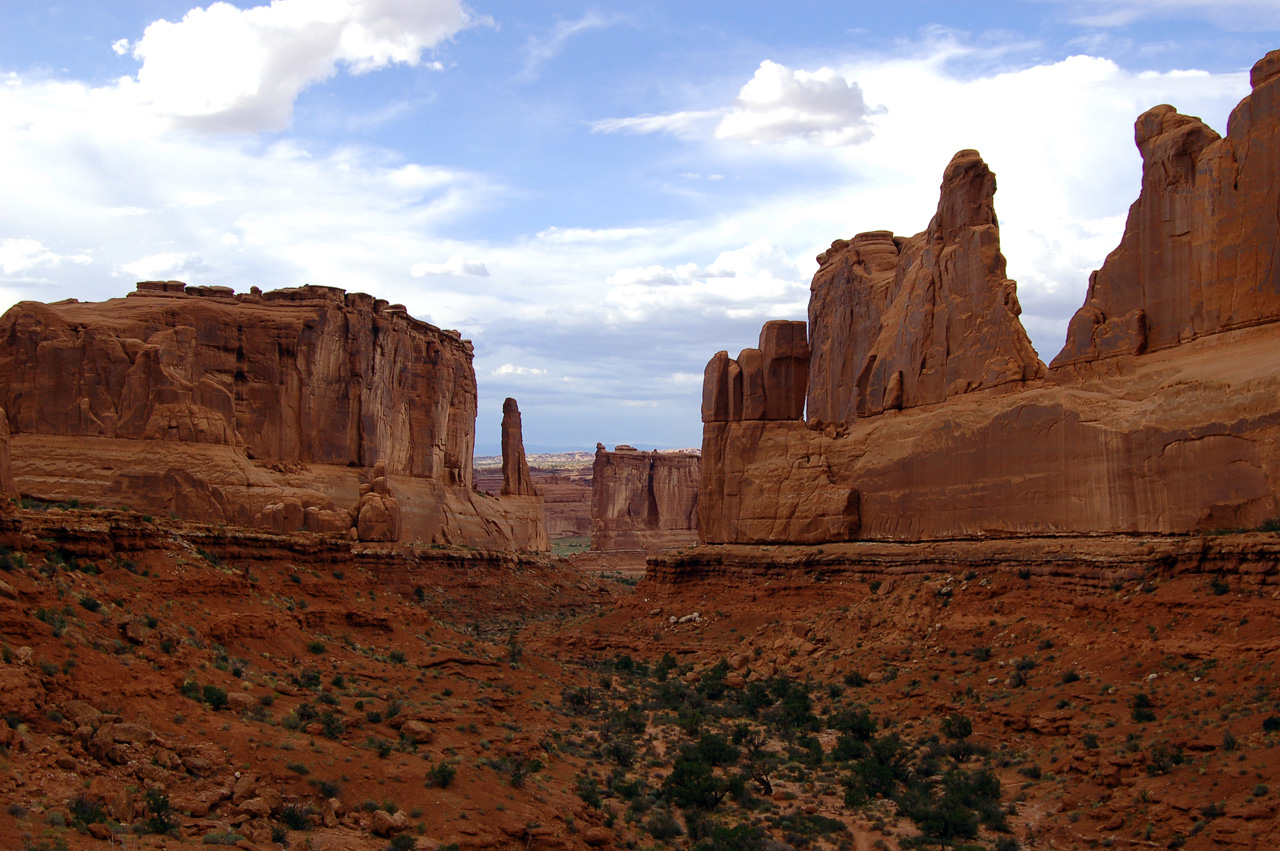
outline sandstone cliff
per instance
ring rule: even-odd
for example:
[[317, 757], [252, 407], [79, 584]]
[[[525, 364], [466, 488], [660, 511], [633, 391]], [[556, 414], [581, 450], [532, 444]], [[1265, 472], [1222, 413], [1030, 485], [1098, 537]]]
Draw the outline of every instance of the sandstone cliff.
[[654, 552], [695, 543], [699, 472], [699, 459], [697, 455], [675, 453], [641, 452], [627, 446], [618, 446], [611, 453], [598, 443], [592, 474], [591, 529], [591, 550], [598, 552], [631, 551]]
[[1020, 323], [1015, 283], [1006, 277], [994, 207], [995, 177], [975, 150], [959, 151], [945, 169], [938, 208], [926, 231], [906, 240], [883, 231], [857, 235], [852, 241], [839, 240], [818, 258], [820, 267], [812, 282], [810, 307], [811, 353], [808, 392], [808, 416], [824, 422], [851, 423], [855, 416], [937, 402], [973, 390], [1041, 377], [1045, 370]]
[[287, 530], [335, 531], [359, 526], [347, 508], [360, 500], [361, 474], [382, 460], [385, 478], [397, 478], [404, 540], [491, 546], [527, 546], [545, 539], [539, 506], [523, 497], [501, 502], [474, 494], [471, 487], [476, 401], [471, 345], [455, 331], [442, 331], [373, 296], [314, 286], [237, 295], [225, 287], [186, 287], [179, 282], [143, 282], [128, 297], [95, 304], [22, 302], [0, 317], [0, 394], [18, 450], [14, 472], [22, 491], [50, 499], [70, 498], [131, 505], [136, 510]]
[[1252, 92], [1233, 110], [1225, 139], [1196, 118], [1178, 114], [1171, 105], [1156, 106], [1138, 119], [1134, 135], [1144, 163], [1141, 197], [1132, 205], [1121, 244], [1090, 279], [1086, 302], [1071, 320], [1066, 345], [1052, 363], [1055, 368], [1108, 357], [1165, 348], [1206, 335], [1280, 319], [1280, 260], [1277, 256], [1277, 211], [1280, 201], [1280, 51], [1274, 51], [1255, 65], [1251, 74]]
[[1092, 278], [1087, 302], [1072, 322], [1068, 344], [1047, 376], [1021, 328], [1013, 283], [1005, 278], [992, 199], [994, 181], [976, 153], [960, 152], [948, 167], [937, 214], [925, 233], [906, 240], [878, 231], [835, 243], [822, 257], [812, 286], [807, 423], [723, 416], [734, 378], [725, 352], [711, 359], [704, 384], [700, 541], [721, 543], [824, 542], [855, 539], [916, 540], [1004, 535], [1176, 532], [1249, 527], [1280, 514], [1280, 315], [1280, 274], [1273, 255], [1280, 238], [1280, 56], [1278, 50], [1254, 67], [1252, 94], [1235, 109], [1226, 139], [1163, 106], [1139, 118], [1136, 135], [1144, 156], [1143, 195], [1133, 207], [1122, 244]]

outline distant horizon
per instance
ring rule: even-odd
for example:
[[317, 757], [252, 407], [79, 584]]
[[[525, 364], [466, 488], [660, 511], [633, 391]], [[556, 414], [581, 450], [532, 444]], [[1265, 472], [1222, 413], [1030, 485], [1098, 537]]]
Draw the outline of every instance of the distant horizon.
[[1014, 0], [997, 4], [915, 3], [900, 7], [824, 2], [803, 5], [636, 0], [620, 10], [561, 0], [442, 0], [429, 4], [160, 0], [11, 1], [0, 12], [0, 150], [8, 169], [0, 190], [0, 309], [26, 299], [99, 301], [127, 294], [138, 280], [171, 279], [244, 291], [314, 284], [370, 293], [474, 342], [478, 390], [477, 447], [498, 445], [503, 398], [519, 400], [529, 450], [592, 451], [597, 442], [663, 449], [699, 446], [702, 369], [714, 353], [753, 346], [766, 319], [805, 319], [815, 257], [835, 240], [882, 228], [906, 237], [924, 230], [936, 208], [943, 169], [956, 150], [977, 148], [997, 177], [1002, 245], [1028, 334], [1046, 364], [1062, 346], [1067, 320], [1084, 301], [1089, 275], [1117, 245], [1142, 178], [1132, 125], [1145, 110], [1165, 102], [1225, 133], [1229, 112], [1249, 91], [1249, 68], [1280, 42], [1280, 6], [1272, 0]]

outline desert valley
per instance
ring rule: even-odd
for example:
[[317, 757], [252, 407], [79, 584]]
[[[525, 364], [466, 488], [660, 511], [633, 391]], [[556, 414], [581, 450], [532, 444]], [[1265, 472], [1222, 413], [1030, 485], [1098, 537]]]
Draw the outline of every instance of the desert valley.
[[1031, 345], [1000, 243], [994, 164], [964, 149], [945, 167], [935, 216], [912, 237], [879, 230], [837, 239], [817, 259], [806, 322], [772, 319], [736, 357], [707, 340], [700, 451], [648, 452], [624, 445], [556, 457], [526, 455], [518, 400], [504, 403], [499, 457], [476, 461], [477, 384], [471, 342], [376, 296], [312, 284], [264, 291], [147, 280], [109, 302], [19, 302], [0, 318], [0, 762], [0, 847], [31, 850], [232, 846], [248, 849], [850, 851], [877, 849], [1280, 848], [1280, 209], [1280, 50], [1260, 59], [1225, 136], [1167, 105], [1142, 113], [1134, 128], [1144, 172], [1121, 241], [1091, 278], [1062, 350], [1046, 364]]

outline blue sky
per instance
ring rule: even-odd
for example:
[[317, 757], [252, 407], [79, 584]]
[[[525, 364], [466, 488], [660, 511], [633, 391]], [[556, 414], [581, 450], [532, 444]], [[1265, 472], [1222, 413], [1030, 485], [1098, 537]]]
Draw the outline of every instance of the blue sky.
[[496, 447], [503, 397], [518, 398], [530, 448], [591, 448], [598, 442], [670, 447], [698, 445], [701, 369], [714, 351], [751, 346], [766, 318], [804, 318], [815, 255], [835, 239], [884, 227], [909, 236], [928, 225], [945, 163], [960, 148], [978, 148], [998, 176], [997, 206], [1010, 275], [1018, 281], [1025, 323], [1043, 359], [1055, 355], [1092, 271], [1116, 244], [1141, 179], [1131, 124], [1142, 110], [1167, 101], [1225, 133], [1228, 112], [1248, 91], [1249, 66], [1280, 43], [1280, 6], [1273, 1], [1029, 0], [1002, 3], [646, 2], [615, 4], [433, 0], [284, 0], [196, 5], [190, 0], [115, 0], [111, 3], [5, 0], [0, 21], [0, 302], [123, 296], [137, 279], [172, 278], [245, 290], [316, 283], [372, 292], [475, 341], [479, 389], [478, 448]]

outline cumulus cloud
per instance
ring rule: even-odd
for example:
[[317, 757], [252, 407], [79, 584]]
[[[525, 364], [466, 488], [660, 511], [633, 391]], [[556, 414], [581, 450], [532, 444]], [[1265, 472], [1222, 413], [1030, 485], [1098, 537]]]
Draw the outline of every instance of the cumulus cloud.
[[[199, 129], [222, 131], [281, 130], [290, 123], [294, 101], [305, 87], [333, 76], [340, 65], [359, 75], [395, 63], [421, 65], [423, 52], [475, 23], [459, 0], [274, 0], [269, 5], [241, 9], [223, 1], [189, 11], [180, 21], [155, 20], [132, 47], [132, 55], [143, 62], [136, 78], [123, 80], [121, 87], [159, 113]], [[123, 42], [113, 45], [119, 53]]]
[[591, 125], [596, 132], [642, 134], [663, 132], [685, 138], [696, 138], [706, 134], [713, 120], [716, 126], [710, 132], [715, 138], [743, 141], [753, 144], [781, 143], [802, 140], [828, 147], [857, 144], [869, 138], [873, 130], [869, 117], [877, 112], [869, 107], [857, 82], [850, 82], [830, 67], [811, 72], [794, 69], [765, 59], [731, 104], [716, 110], [688, 111], [600, 120]]
[[39, 267], [55, 266], [61, 261], [62, 257], [48, 250], [41, 242], [32, 239], [20, 238], [0, 240], [0, 270], [6, 275], [18, 275]]
[[767, 60], [763, 61], [750, 82], [744, 85], [730, 110], [720, 121], [715, 132], [716, 137], [742, 140], [755, 144], [783, 142], [800, 139], [827, 146], [854, 144], [866, 140], [873, 132], [867, 118], [871, 113], [856, 82], [848, 82], [833, 69], [825, 68], [812, 72], [797, 70]]
[[410, 272], [414, 278], [437, 275], [449, 275], [469, 277], [489, 277], [489, 271], [483, 262], [474, 262], [465, 260], [460, 256], [454, 256], [444, 263], [435, 264], [429, 263], [417, 263], [412, 266]]
[[154, 279], [169, 275], [176, 275], [186, 268], [193, 259], [190, 254], [183, 252], [165, 252], [147, 256], [121, 265], [122, 270], [139, 279]]

